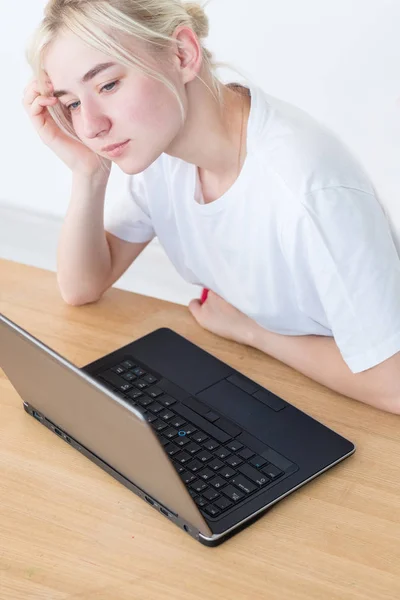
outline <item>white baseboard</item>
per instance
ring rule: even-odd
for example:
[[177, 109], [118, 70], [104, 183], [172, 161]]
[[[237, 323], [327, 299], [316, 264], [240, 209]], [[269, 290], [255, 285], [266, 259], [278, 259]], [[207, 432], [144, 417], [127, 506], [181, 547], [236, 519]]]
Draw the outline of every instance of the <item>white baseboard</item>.
[[[62, 220], [50, 215], [28, 211], [5, 204], [0, 204], [0, 257], [17, 262], [49, 270], [56, 271], [56, 255], [57, 243], [61, 228]], [[123, 289], [185, 305], [193, 298], [199, 296], [200, 288], [184, 281], [176, 271], [157, 240], [154, 240], [144, 251], [114, 286]]]

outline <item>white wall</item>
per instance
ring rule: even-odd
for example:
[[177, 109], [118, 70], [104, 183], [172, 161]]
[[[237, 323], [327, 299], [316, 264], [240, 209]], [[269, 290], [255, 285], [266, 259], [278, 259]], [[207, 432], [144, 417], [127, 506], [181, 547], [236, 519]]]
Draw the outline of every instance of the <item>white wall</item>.
[[[400, 231], [400, 57], [400, 2], [396, 0], [211, 0], [207, 7], [211, 22], [210, 48], [219, 60], [226, 61], [242, 70], [268, 92], [302, 107], [332, 128], [351, 148], [367, 169], [396, 227]], [[67, 170], [37, 138], [21, 105], [22, 91], [31, 76], [24, 55], [25, 42], [41, 16], [46, 0], [30, 0], [23, 3], [0, 0], [0, 57], [2, 80], [0, 108], [1, 130], [0, 159], [0, 202], [61, 217], [65, 212], [69, 196], [70, 177]]]

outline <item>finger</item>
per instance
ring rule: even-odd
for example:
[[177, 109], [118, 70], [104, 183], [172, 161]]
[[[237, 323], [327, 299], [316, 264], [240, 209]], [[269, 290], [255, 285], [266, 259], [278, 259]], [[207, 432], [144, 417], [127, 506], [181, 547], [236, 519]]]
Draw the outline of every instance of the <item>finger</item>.
[[48, 106], [53, 106], [57, 104], [58, 100], [54, 97], [50, 97], [38, 96], [31, 105], [29, 110], [31, 117], [35, 117], [42, 113], [44, 109]]
[[[37, 97], [42, 95], [41, 91], [39, 88], [39, 84], [37, 80], [33, 80], [27, 87], [24, 91], [23, 97], [23, 101], [26, 106], [32, 104]], [[48, 84], [46, 88], [49, 94], [52, 92], [53, 88], [52, 84]]]
[[189, 310], [195, 319], [198, 320], [199, 315], [201, 310], [201, 303], [199, 299], [195, 299], [191, 300], [188, 306]]

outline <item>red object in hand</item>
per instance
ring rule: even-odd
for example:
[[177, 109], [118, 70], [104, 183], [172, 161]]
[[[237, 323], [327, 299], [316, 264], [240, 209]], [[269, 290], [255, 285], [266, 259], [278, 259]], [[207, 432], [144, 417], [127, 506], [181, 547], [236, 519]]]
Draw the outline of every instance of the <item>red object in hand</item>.
[[204, 304], [204, 303], [207, 299], [209, 291], [208, 289], [204, 288], [202, 293], [200, 301], [201, 305]]

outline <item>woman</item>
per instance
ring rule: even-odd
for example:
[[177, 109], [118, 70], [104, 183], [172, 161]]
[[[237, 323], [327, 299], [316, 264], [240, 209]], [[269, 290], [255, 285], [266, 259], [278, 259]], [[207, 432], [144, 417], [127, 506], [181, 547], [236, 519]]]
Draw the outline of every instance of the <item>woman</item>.
[[[35, 77], [25, 91], [24, 104], [43, 142], [49, 146], [72, 171], [72, 195], [59, 243], [58, 280], [63, 298], [74, 305], [96, 301], [125, 271], [155, 235], [184, 279], [212, 290], [205, 303], [193, 300], [188, 307], [199, 324], [216, 334], [259, 349], [340, 393], [400, 415], [400, 262], [383, 212], [368, 177], [336, 138], [302, 111], [264, 93], [257, 85], [222, 84], [216, 77], [212, 56], [202, 43], [208, 32], [208, 21], [200, 5], [176, 0], [50, 0], [45, 10], [45, 17], [31, 43], [28, 56]], [[104, 200], [112, 161], [127, 175], [125, 191], [104, 216]]]

